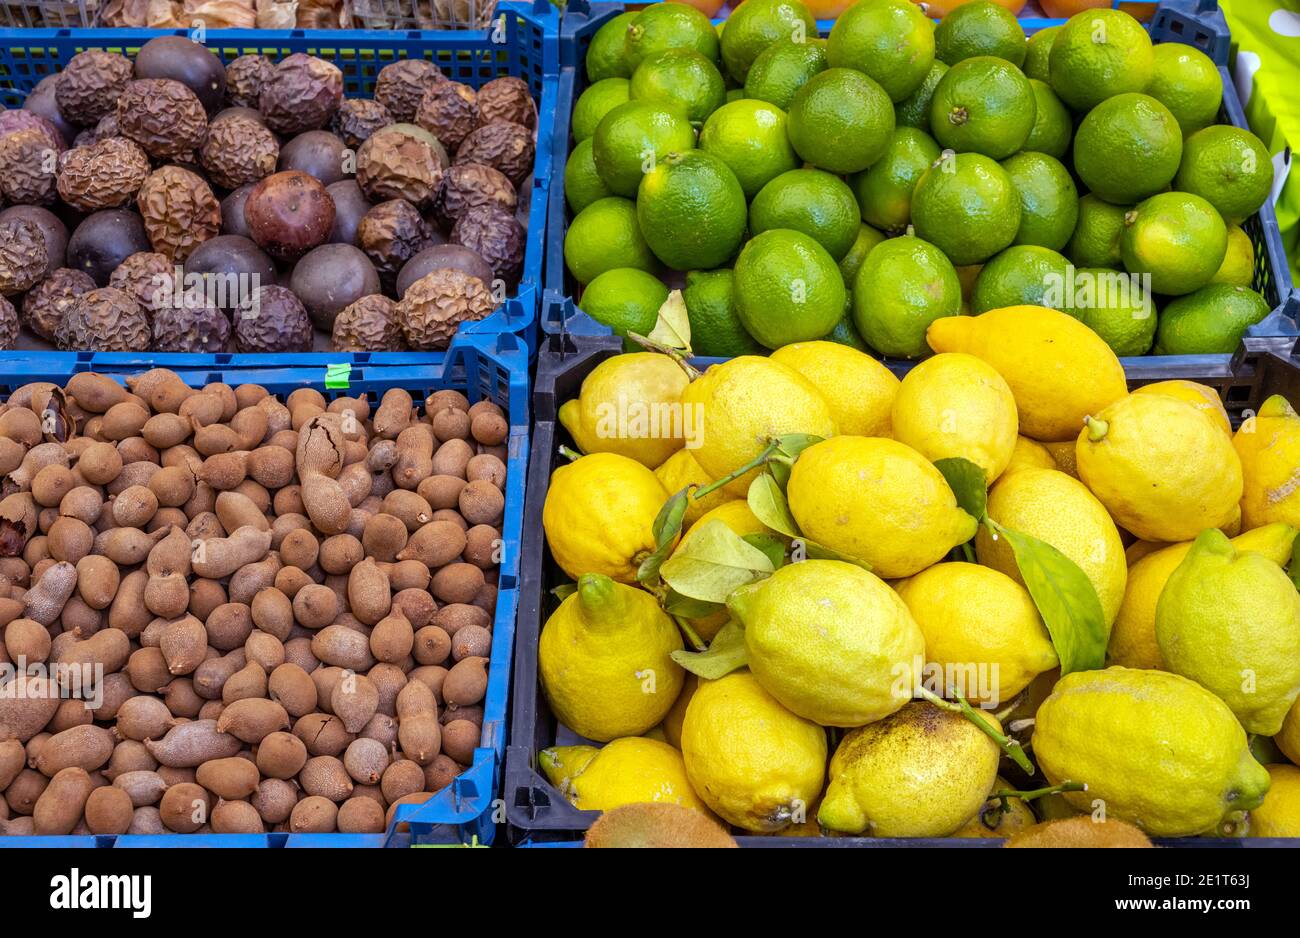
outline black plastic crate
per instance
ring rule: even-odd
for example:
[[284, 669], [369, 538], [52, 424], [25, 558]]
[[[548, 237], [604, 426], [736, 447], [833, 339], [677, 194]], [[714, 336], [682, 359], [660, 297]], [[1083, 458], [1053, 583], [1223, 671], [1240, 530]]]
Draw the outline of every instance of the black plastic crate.
[[[562, 335], [550, 337], [538, 355], [533, 398], [533, 426], [521, 549], [521, 577], [515, 640], [510, 728], [503, 793], [509, 843], [520, 845], [576, 845], [600, 812], [577, 810], [536, 768], [536, 752], [557, 742], [557, 725], [538, 683], [537, 643], [544, 622], [558, 604], [548, 590], [569, 579], [556, 566], [546, 545], [541, 519], [551, 474], [563, 459], [557, 447], [574, 444], [556, 418], [560, 404], [578, 395], [583, 380], [599, 363], [622, 352], [622, 340], [614, 337]], [[1235, 425], [1273, 393], [1300, 402], [1300, 359], [1290, 357], [1294, 338], [1248, 338], [1235, 356], [1151, 357], [1124, 361], [1130, 387], [1171, 379], [1188, 379], [1217, 388]], [[877, 847], [924, 846], [997, 847], [1000, 839], [821, 837], [739, 836], [738, 842], [745, 847]], [[1169, 845], [1219, 847], [1300, 846], [1300, 839], [1181, 838], [1167, 841]], [[890, 362], [890, 366], [900, 377], [913, 367], [909, 362]], [[693, 363], [701, 367], [719, 359], [699, 359]]]

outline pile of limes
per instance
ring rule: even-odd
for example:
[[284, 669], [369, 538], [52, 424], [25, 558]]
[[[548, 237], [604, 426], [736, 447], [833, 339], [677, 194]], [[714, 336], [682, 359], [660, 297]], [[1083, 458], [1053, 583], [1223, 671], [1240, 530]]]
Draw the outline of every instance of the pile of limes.
[[1263, 143], [1247, 130], [1217, 123], [1223, 90], [1220, 70], [1199, 49], [1178, 43], [1153, 45], [1143, 26], [1122, 10], [1089, 10], [1027, 38], [1015, 15], [987, 0], [959, 5], [936, 26], [912, 0], [859, 0], [842, 14], [826, 39], [818, 37], [814, 15], [798, 0], [746, 0], [716, 29], [704, 13], [683, 3], [662, 2], [612, 18], [593, 36], [585, 62], [589, 85], [575, 103], [565, 185], [572, 220], [563, 246], [567, 269], [583, 287], [581, 308], [619, 333], [652, 331], [668, 284], [686, 285], [674, 272], [710, 272], [709, 288], [685, 291], [695, 352], [726, 357], [825, 337], [896, 358], [928, 355], [925, 330], [935, 319], [1028, 303], [1060, 309], [1089, 326], [1120, 355], [1233, 352], [1246, 329], [1269, 314], [1268, 302], [1253, 289], [1254, 247], [1241, 226], [1269, 198], [1274, 169]]

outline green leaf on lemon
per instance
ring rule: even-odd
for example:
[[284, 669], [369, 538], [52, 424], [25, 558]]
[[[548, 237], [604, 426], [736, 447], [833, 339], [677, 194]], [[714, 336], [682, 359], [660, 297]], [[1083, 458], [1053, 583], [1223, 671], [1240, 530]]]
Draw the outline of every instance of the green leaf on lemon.
[[672, 615], [679, 616], [690, 619], [702, 618], [711, 614], [722, 608], [721, 604], [708, 602], [684, 596], [669, 588], [666, 593], [662, 604], [665, 611]]
[[1051, 545], [1025, 534], [1009, 530], [990, 520], [988, 524], [994, 537], [1005, 538], [1013, 551], [1020, 574], [1048, 630], [1060, 662], [1062, 675], [1077, 671], [1103, 668], [1108, 636], [1108, 631], [1098, 595], [1090, 580], [1075, 563]]
[[747, 503], [751, 511], [759, 521], [772, 530], [791, 538], [800, 536], [797, 525], [789, 509], [785, 495], [776, 481], [770, 474], [762, 473], [752, 481], [747, 493]]
[[1287, 568], [1287, 571], [1294, 585], [1300, 590], [1300, 537], [1297, 537], [1293, 543], [1293, 547], [1292, 556]]
[[774, 570], [780, 568], [784, 562], [786, 545], [784, 540], [777, 535], [765, 533], [755, 533], [742, 536], [742, 540], [762, 551], [773, 565]]
[[672, 659], [687, 671], [707, 680], [716, 680], [747, 664], [747, 652], [743, 627], [731, 620], [716, 635], [706, 651], [700, 652], [675, 651], [671, 653]]
[[638, 568], [637, 580], [644, 585], [654, 584], [660, 578], [660, 568], [670, 555], [680, 534], [683, 521], [688, 506], [691, 486], [688, 486], [672, 496], [661, 508], [652, 526], [652, 532], [655, 538], [656, 550], [642, 561]]
[[709, 521], [701, 527], [693, 529], [688, 543], [661, 565], [660, 573], [665, 583], [683, 596], [714, 603], [723, 603], [735, 589], [764, 578], [774, 571], [773, 564], [762, 550], [746, 542], [721, 521]]
[[955, 496], [959, 506], [977, 520], [982, 521], [987, 513], [987, 479], [982, 468], [962, 457], [952, 457], [935, 460], [934, 465], [944, 477]]

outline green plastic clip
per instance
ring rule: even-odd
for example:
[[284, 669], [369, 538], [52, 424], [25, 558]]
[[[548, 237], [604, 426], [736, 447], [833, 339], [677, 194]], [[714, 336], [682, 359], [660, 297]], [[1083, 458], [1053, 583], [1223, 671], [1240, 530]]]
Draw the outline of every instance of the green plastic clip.
[[348, 389], [350, 385], [350, 374], [352, 366], [350, 363], [327, 364], [325, 383], [326, 389]]

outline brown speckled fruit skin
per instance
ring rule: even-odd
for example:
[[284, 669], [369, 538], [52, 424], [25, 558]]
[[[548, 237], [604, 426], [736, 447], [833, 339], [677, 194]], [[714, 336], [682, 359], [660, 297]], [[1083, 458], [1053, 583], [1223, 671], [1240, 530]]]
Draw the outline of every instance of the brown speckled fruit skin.
[[391, 299], [380, 294], [372, 294], [353, 303], [340, 313], [334, 322], [331, 344], [331, 350], [341, 352], [384, 351], [401, 351], [406, 348], [404, 336], [396, 315], [396, 303]]
[[67, 151], [60, 160], [58, 191], [63, 201], [80, 210], [88, 212], [119, 207], [131, 203], [151, 171], [148, 157], [138, 145], [122, 137], [109, 137], [89, 146]]
[[217, 185], [229, 189], [256, 182], [275, 172], [281, 148], [274, 134], [259, 121], [236, 113], [220, 118], [212, 123], [201, 145], [198, 155], [200, 163]]
[[444, 168], [439, 154], [425, 141], [399, 130], [389, 130], [372, 135], [357, 152], [357, 166], [356, 179], [366, 196], [373, 202], [395, 199], [404, 199], [422, 208], [431, 202], [441, 181]]
[[83, 127], [92, 126], [101, 118], [115, 110], [118, 99], [134, 74], [134, 65], [125, 56], [97, 49], [91, 49], [76, 53], [60, 73], [55, 87], [54, 96], [62, 116], [71, 123]]
[[335, 213], [334, 201], [318, 180], [298, 171], [289, 171], [273, 174], [258, 182], [250, 193], [244, 207], [245, 219], [253, 240], [271, 256], [282, 261], [296, 260], [312, 248], [327, 241], [333, 225]]
[[495, 305], [487, 286], [480, 280], [455, 269], [445, 269], [432, 272], [411, 285], [398, 306], [398, 315], [407, 343], [413, 351], [446, 350], [460, 323], [481, 320], [492, 312]]
[[139, 211], [154, 250], [177, 262], [185, 261], [197, 245], [219, 234], [221, 225], [220, 204], [207, 183], [196, 174], [173, 164], [163, 167], [151, 174], [141, 187], [137, 197]]
[[201, 144], [208, 129], [207, 115], [198, 97], [183, 83], [167, 79], [138, 79], [129, 83], [117, 102], [116, 114], [118, 127], [123, 136], [133, 140], [155, 159], [176, 158], [193, 150]]

